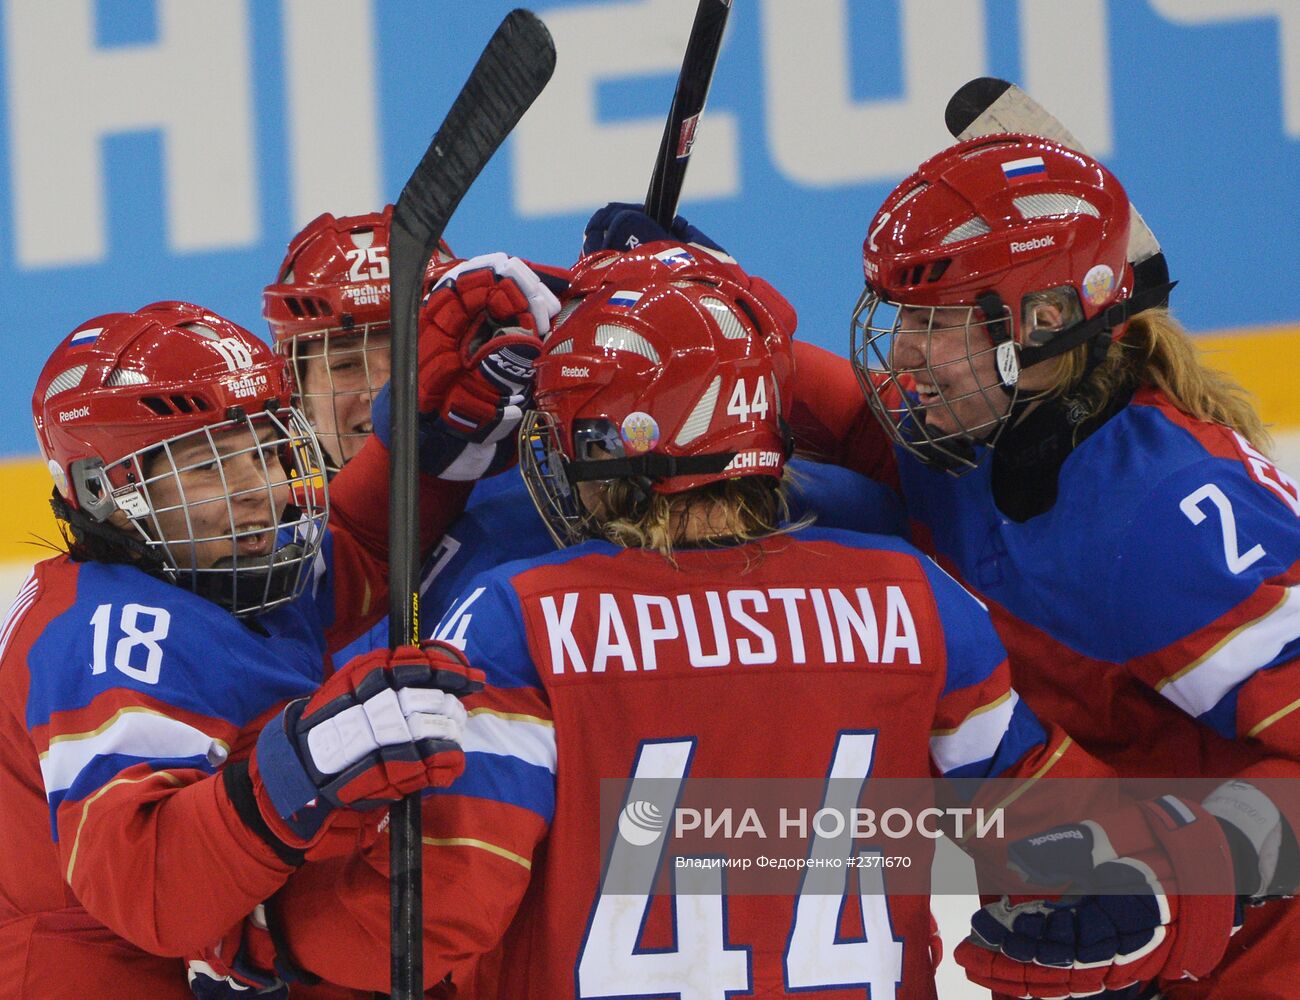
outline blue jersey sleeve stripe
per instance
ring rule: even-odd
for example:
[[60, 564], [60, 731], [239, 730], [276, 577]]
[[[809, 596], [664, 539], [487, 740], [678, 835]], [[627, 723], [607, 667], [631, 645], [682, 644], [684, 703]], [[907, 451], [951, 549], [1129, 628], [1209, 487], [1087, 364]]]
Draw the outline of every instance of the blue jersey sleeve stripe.
[[922, 562], [934, 594], [940, 619], [943, 623], [947, 666], [943, 695], [982, 683], [988, 679], [1007, 658], [1006, 652], [995, 631], [985, 605], [934, 561], [927, 558]]
[[1234, 685], [1210, 708], [1197, 717], [1199, 721], [1215, 730], [1218, 734], [1229, 740], [1252, 737], [1254, 732], [1242, 732], [1238, 730], [1237, 708], [1240, 692], [1257, 674], [1292, 664], [1300, 655], [1300, 639], [1288, 644], [1272, 661], [1257, 668], [1248, 677]]
[[516, 757], [478, 752], [465, 753], [466, 767], [463, 775], [447, 788], [434, 790], [434, 794], [453, 794], [480, 798], [524, 808], [536, 813], [548, 826], [554, 814], [555, 802], [555, 776], [546, 768], [530, 764]]
[[197, 769], [209, 773], [215, 773], [215, 769], [205, 755], [170, 759], [144, 758], [122, 754], [109, 754], [92, 759], [82, 770], [70, 787], [53, 791], [48, 796], [50, 811], [52, 839], [58, 842], [57, 813], [60, 806], [66, 802], [77, 802], [86, 799], [127, 769], [143, 764], [148, 765], [152, 771]]
[[1016, 704], [1006, 731], [993, 755], [982, 760], [970, 762], [945, 773], [948, 778], [985, 778], [996, 777], [1011, 769], [1032, 750], [1046, 744], [1046, 732], [1029, 707], [1021, 700]]

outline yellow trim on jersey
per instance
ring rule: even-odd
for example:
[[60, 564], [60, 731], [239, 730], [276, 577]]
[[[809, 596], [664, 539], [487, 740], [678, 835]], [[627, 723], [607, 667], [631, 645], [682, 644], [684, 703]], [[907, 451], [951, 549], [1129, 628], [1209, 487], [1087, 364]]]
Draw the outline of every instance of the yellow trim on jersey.
[[119, 783], [137, 783], [161, 776], [174, 786], [180, 786], [182, 783], [179, 778], [167, 771], [163, 770], [154, 772], [138, 778], [117, 778], [104, 785], [86, 800], [83, 805], [72, 847], [65, 875], [65, 881], [71, 886], [73, 872], [77, 858], [80, 837], [90, 806], [102, 795]]
[[520, 865], [526, 870], [531, 871], [531, 860], [492, 843], [472, 838], [440, 838], [422, 837], [422, 844], [430, 846], [461, 846], [477, 848], [499, 856]]
[[[994, 813], [1010, 806], [1051, 769], [1053, 768], [1066, 751], [1073, 743], [1072, 737], [1067, 736], [1043, 765], [1013, 792], [991, 807]], [[972, 831], [965, 836], [959, 839], [958, 843], [965, 843], [975, 833]]]
[[480, 715], [489, 715], [503, 720], [529, 723], [554, 728], [554, 721], [522, 713], [511, 713], [503, 712], [484, 707], [479, 707], [471, 710], [467, 713], [468, 717], [472, 717]]
[[973, 710], [954, 727], [949, 729], [930, 730], [930, 738], [949, 736], [957, 732], [969, 720], [993, 710], [1005, 703], [1012, 695], [1013, 691], [1009, 688], [1004, 694], [995, 700]]
[[[55, 744], [89, 739], [99, 735], [112, 726], [124, 715], [139, 713], [158, 716], [169, 721], [177, 721], [165, 713], [143, 706], [127, 706], [118, 710], [94, 730], [76, 733], [66, 733], [55, 736], [50, 739], [48, 748], [38, 754], [38, 759], [45, 760]], [[226, 741], [214, 738], [212, 742], [220, 746], [228, 755], [231, 747]]]
[[1256, 625], [1274, 613], [1286, 602], [1288, 594], [1284, 591], [1275, 604], [1255, 618], [1237, 627], [1198, 657], [1174, 673], [1167, 676], [1154, 685], [1155, 692], [1162, 692], [1165, 687], [1179, 680], [1209, 660], [1229, 642], [1240, 634]]
[[1277, 721], [1290, 714], [1300, 707], [1300, 699], [1297, 699], [1260, 721], [1246, 734], [1246, 738], [1253, 738]]

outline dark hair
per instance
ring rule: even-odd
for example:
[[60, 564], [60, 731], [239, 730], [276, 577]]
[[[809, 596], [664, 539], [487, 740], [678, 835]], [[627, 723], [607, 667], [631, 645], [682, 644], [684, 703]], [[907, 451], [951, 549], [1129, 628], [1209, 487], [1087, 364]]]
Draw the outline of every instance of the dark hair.
[[157, 555], [140, 540], [107, 523], [96, 521], [83, 511], [72, 506], [58, 491], [54, 490], [49, 501], [67, 553], [74, 561], [135, 565], [147, 572], [156, 573], [161, 571], [163, 564]]

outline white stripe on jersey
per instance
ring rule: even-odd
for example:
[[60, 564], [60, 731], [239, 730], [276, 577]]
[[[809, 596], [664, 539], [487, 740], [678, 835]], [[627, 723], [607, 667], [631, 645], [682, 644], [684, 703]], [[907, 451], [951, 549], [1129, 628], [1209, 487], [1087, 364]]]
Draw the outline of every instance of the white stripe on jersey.
[[1193, 717], [1198, 717], [1215, 706], [1227, 692], [1273, 660], [1286, 645], [1300, 636], [1300, 585], [1289, 587], [1283, 600], [1268, 613], [1239, 629], [1198, 662], [1194, 662], [1173, 678], [1165, 680], [1155, 687], [1158, 692]]
[[531, 721], [518, 717], [513, 718], [484, 709], [470, 711], [462, 747], [466, 753], [479, 752], [515, 757], [527, 763], [545, 768], [552, 773], [556, 771], [557, 755], [553, 724], [541, 720]]
[[932, 735], [929, 742], [931, 758], [942, 773], [946, 774], [955, 769], [992, 757], [1006, 732], [1019, 699], [1016, 691], [1012, 690], [996, 702], [978, 708], [963, 720], [955, 730]]
[[41, 755], [40, 765], [47, 796], [70, 787], [82, 770], [98, 756], [121, 754], [152, 760], [197, 757], [206, 757], [214, 766], [224, 761], [228, 753], [226, 745], [194, 727], [143, 707], [128, 707], [119, 711], [104, 725], [92, 732], [55, 737], [48, 751]]
[[35, 571], [31, 570], [28, 575], [13, 602], [0, 627], [0, 659], [3, 658], [13, 634], [26, 611], [33, 605], [39, 593], [39, 584], [35, 577]]

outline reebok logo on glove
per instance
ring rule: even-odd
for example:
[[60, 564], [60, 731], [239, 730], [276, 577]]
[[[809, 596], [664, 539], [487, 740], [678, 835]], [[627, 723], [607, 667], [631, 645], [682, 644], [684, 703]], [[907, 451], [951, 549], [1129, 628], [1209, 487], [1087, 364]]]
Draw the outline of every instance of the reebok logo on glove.
[[1082, 841], [1086, 839], [1081, 829], [1075, 828], [1057, 831], [1026, 838], [1028, 845], [1036, 847], [1051, 842], [1070, 839]]

